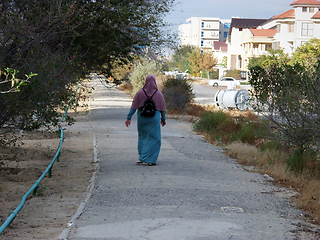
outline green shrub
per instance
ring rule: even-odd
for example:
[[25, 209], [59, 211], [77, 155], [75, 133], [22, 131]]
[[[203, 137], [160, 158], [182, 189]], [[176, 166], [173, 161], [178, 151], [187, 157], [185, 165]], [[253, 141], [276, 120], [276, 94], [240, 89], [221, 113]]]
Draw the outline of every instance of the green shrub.
[[195, 129], [199, 131], [203, 131], [210, 132], [224, 128], [224, 126], [230, 124], [231, 118], [227, 118], [229, 117], [221, 111], [217, 112], [210, 113], [212, 112], [204, 112], [201, 118], [195, 125]]
[[267, 140], [269, 141], [265, 141], [262, 145], [261, 143], [260, 150], [263, 151], [268, 151], [277, 150], [277, 151], [281, 150], [286, 151], [287, 149], [286, 143], [285, 145], [284, 143], [279, 141], [280, 140]]
[[186, 105], [191, 102], [193, 97], [194, 97], [193, 90], [191, 83], [188, 83], [185, 79], [169, 78], [165, 83], [164, 81], [162, 92], [164, 96], [166, 103], [166, 105], [167, 109], [172, 110], [179, 110], [180, 113], [183, 114]]
[[149, 61], [145, 59], [143, 59], [137, 66], [133, 72], [131, 74], [129, 78], [131, 83], [133, 87], [132, 91], [132, 95], [135, 95], [136, 92], [144, 86], [145, 80], [147, 76], [147, 75], [152, 74], [156, 76], [157, 75], [160, 73], [159, 66], [157, 62], [155, 61]]
[[221, 111], [216, 112], [205, 112], [202, 116], [200, 120], [194, 124], [194, 129], [199, 132], [204, 133], [208, 133], [211, 140], [220, 142], [226, 144], [236, 141], [240, 141], [244, 143], [255, 144], [257, 140], [266, 137], [268, 129], [264, 121], [251, 121], [247, 118], [242, 117], [238, 119], [236, 119]]
[[227, 72], [225, 76], [228, 77], [232, 77], [239, 80], [241, 79], [241, 71], [239, 70], [231, 70], [227, 71]]
[[212, 79], [218, 79], [219, 77], [219, 70], [214, 70], [216, 71], [210, 71], [209, 74], [209, 78]]
[[257, 139], [257, 135], [255, 127], [253, 123], [252, 122], [248, 122], [248, 123], [243, 124], [239, 130], [235, 135], [235, 141], [239, 140], [244, 143], [253, 144], [255, 143]]
[[314, 150], [310, 148], [302, 152], [300, 148], [295, 148], [292, 152], [286, 159], [286, 162], [288, 170], [301, 173], [305, 170], [303, 169], [308, 169], [308, 171], [318, 174], [319, 170], [319, 164], [317, 160], [317, 152]]

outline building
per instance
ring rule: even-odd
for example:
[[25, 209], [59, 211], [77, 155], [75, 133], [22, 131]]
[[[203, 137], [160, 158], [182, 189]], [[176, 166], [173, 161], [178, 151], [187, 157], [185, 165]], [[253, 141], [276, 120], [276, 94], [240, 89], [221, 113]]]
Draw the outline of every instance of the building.
[[267, 21], [267, 19], [250, 19], [236, 18], [232, 18], [231, 23], [230, 30], [228, 34], [227, 42], [228, 46], [228, 53], [227, 60], [228, 58], [227, 68], [231, 70], [239, 69], [239, 70], [243, 69], [243, 45], [242, 40], [245, 30], [250, 29], [254, 29], [256, 28], [263, 23]]
[[225, 57], [227, 60], [228, 46], [225, 41], [214, 41], [213, 48], [212, 52], [213, 50], [214, 55], [218, 60], [218, 62], [216, 68], [217, 69], [219, 70], [219, 78], [223, 77], [225, 75], [225, 71], [226, 69], [224, 65]]
[[278, 30], [274, 37], [273, 42], [273, 49], [283, 49], [285, 53], [291, 54], [302, 44], [308, 41], [313, 38], [320, 38], [320, 1], [314, 0], [299, 0], [290, 4], [293, 8], [286, 12], [272, 18], [268, 24], [260, 26], [263, 28], [273, 28]]
[[208, 49], [213, 50], [213, 43], [216, 41], [226, 41], [226, 40], [230, 27], [231, 20], [225, 20], [218, 18], [191, 17], [186, 20], [187, 23], [179, 25], [179, 39], [180, 45], [192, 45], [200, 47], [202, 49]]
[[[247, 72], [247, 68], [250, 58], [261, 55], [268, 54], [268, 48], [276, 49], [283, 49], [284, 52], [290, 55], [302, 44], [313, 38], [320, 38], [320, 1], [314, 0], [297, 0], [290, 4], [293, 8], [268, 20], [262, 19], [232, 19], [227, 41], [228, 45], [228, 69], [234, 70], [235, 69], [241, 70], [243, 73]], [[245, 73], [243, 77], [247, 77]]]

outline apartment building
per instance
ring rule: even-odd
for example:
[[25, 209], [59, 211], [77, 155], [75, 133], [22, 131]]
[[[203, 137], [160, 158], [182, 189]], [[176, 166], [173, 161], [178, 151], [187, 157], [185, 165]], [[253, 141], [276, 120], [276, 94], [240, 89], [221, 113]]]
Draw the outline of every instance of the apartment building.
[[230, 28], [231, 20], [217, 18], [191, 17], [186, 20], [186, 24], [179, 25], [179, 39], [180, 45], [192, 45], [200, 47], [202, 49], [208, 49], [213, 50], [213, 43], [216, 41], [226, 41], [227, 36]]

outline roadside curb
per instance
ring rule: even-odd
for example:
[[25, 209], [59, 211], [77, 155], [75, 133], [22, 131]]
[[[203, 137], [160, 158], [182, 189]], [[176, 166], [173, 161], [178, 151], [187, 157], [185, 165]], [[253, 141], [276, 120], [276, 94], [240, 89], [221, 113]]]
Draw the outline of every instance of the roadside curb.
[[67, 240], [70, 232], [74, 227], [75, 229], [75, 225], [74, 223], [77, 218], [79, 218], [83, 212], [83, 210], [86, 204], [90, 198], [91, 197], [93, 188], [94, 188], [97, 176], [97, 172], [99, 171], [100, 167], [100, 161], [98, 157], [99, 153], [98, 150], [96, 136], [94, 132], [93, 141], [93, 153], [95, 169], [91, 179], [90, 179], [89, 183], [90, 183], [86, 191], [86, 197], [84, 201], [80, 203], [80, 204], [76, 212], [72, 217], [68, 223], [66, 228], [62, 231], [58, 239], [59, 240]]

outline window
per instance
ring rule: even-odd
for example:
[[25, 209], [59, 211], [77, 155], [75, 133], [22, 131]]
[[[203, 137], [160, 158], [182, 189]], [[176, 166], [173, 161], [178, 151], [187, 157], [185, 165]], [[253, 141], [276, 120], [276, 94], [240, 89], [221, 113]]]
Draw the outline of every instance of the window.
[[289, 23], [288, 26], [288, 32], [294, 32], [294, 24], [293, 23]]
[[307, 12], [307, 7], [302, 7], [302, 12]]
[[302, 28], [301, 35], [304, 36], [313, 36], [313, 23], [304, 23], [306, 22], [302, 23]]
[[204, 22], [202, 22], [201, 27], [204, 28]]
[[201, 35], [202, 39], [204, 36], [204, 32], [202, 30]]
[[242, 31], [242, 28], [239, 28], [239, 31]]
[[204, 41], [202, 39], [201, 43], [201, 47], [203, 47]]
[[280, 33], [281, 25], [279, 23], [277, 26], [277, 33]]
[[224, 26], [225, 29], [230, 29], [231, 23], [225, 23]]
[[211, 36], [216, 37], [218, 37], [218, 33], [216, 32], [211, 32]]
[[272, 46], [274, 50], [278, 50], [280, 47], [280, 42], [275, 42], [271, 44], [274, 46]]
[[314, 7], [310, 7], [309, 10], [309, 12], [314, 12]]
[[266, 51], [271, 48], [271, 44], [265, 44], [265, 51]]
[[226, 38], [228, 34], [228, 32], [224, 32], [224, 37]]

